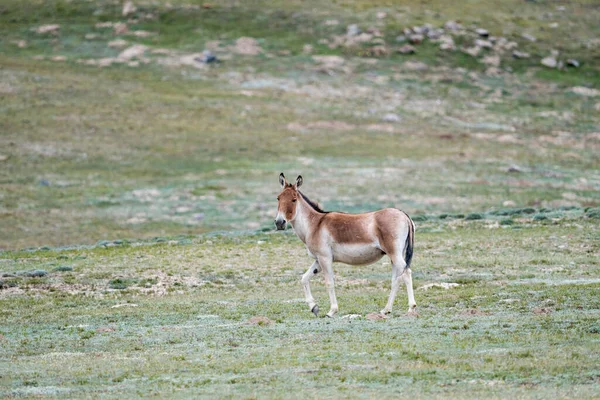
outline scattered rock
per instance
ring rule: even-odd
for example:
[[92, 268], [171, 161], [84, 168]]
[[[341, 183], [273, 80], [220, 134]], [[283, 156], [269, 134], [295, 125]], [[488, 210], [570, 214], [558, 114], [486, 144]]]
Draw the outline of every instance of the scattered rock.
[[514, 207], [516, 206], [516, 202], [515, 202], [511, 200], [507, 200], [502, 203], [503, 207]]
[[112, 25], [113, 29], [115, 35], [120, 35], [124, 34], [128, 32], [128, 28], [127, 24], [123, 23], [116, 23]]
[[422, 62], [416, 61], [407, 61], [402, 64], [403, 69], [411, 71], [424, 71], [430, 68], [428, 65]]
[[234, 52], [241, 55], [249, 55], [251, 56], [261, 54], [262, 50], [258, 43], [256, 39], [249, 37], [241, 37], [237, 39], [235, 45], [233, 49]]
[[481, 48], [477, 46], [473, 46], [475, 47], [467, 48], [463, 49], [463, 52], [470, 55], [474, 57], [477, 57], [479, 54], [481, 50]]
[[0, 154], [0, 162], [8, 160], [8, 156], [3, 154]]
[[97, 34], [93, 33], [89, 33], [85, 35], [85, 39], [88, 40], [94, 40], [99, 38], [100, 36]]
[[361, 315], [357, 314], [348, 314], [343, 316], [342, 315], [341, 319], [350, 319], [350, 320], [354, 319], [361, 318]]
[[122, 11], [122, 15], [125, 17], [130, 15], [134, 13], [137, 9], [133, 2], [131, 1], [126, 1], [124, 4]]
[[397, 43], [401, 43], [406, 42], [407, 39], [405, 35], [400, 35], [396, 37], [395, 40]]
[[546, 57], [541, 60], [541, 64], [549, 68], [555, 68], [558, 66], [558, 62], [553, 56], [549, 56], [547, 57]]
[[537, 38], [527, 33], [525, 33], [521, 35], [521, 37], [527, 40], [532, 42], [536, 42], [537, 40]]
[[219, 61], [216, 55], [209, 50], [207, 50], [207, 49], [203, 51], [202, 56], [199, 61], [207, 64], [212, 63], [218, 62]]
[[347, 30], [346, 35], [350, 37], [359, 35], [361, 32], [361, 31], [357, 24], [352, 24], [347, 26]]
[[540, 315], [548, 315], [552, 313], [552, 310], [548, 308], [540, 307], [542, 308], [535, 308], [531, 311], [535, 314]]
[[416, 50], [414, 46], [410, 45], [404, 45], [398, 49], [398, 53], [403, 54], [415, 54], [416, 52]]
[[254, 316], [247, 321], [247, 324], [252, 325], [263, 326], [267, 326], [272, 324], [273, 322], [272, 320], [266, 317], [262, 316]]
[[592, 88], [582, 87], [571, 87], [570, 91], [577, 94], [588, 97], [595, 97], [600, 95], [600, 90]]
[[387, 13], [382, 11], [376, 13], [376, 18], [379, 19], [383, 19], [387, 17]]
[[421, 34], [413, 34], [409, 36], [409, 39], [410, 43], [415, 44], [419, 44], [424, 40], [424, 36]]
[[487, 40], [476, 39], [473, 44], [477, 47], [491, 49], [493, 46], [491, 42]]
[[14, 41], [10, 42], [14, 44], [19, 48], [26, 48], [27, 46], [27, 42], [24, 40], [16, 40]]
[[40, 34], [46, 34], [50, 33], [53, 34], [58, 33], [59, 28], [60, 30], [60, 25], [56, 24], [49, 24], [47, 25], [43, 25], [38, 27], [35, 31]]
[[483, 57], [482, 62], [483, 63], [490, 66], [497, 67], [500, 65], [500, 56], [498, 55], [491, 55]]
[[138, 58], [144, 55], [145, 51], [149, 48], [147, 46], [141, 45], [134, 45], [130, 47], [121, 52], [118, 56], [119, 59], [128, 61], [134, 58]]
[[566, 64], [567, 66], [571, 67], [578, 68], [580, 65], [579, 61], [575, 59], [567, 59]]
[[475, 33], [482, 37], [489, 37], [489, 31], [488, 31], [485, 29], [481, 28], [477, 28], [476, 30], [475, 28]]
[[523, 171], [520, 167], [516, 165], [513, 165], [507, 168], [507, 172], [512, 173], [522, 173]]
[[366, 315], [366, 319], [372, 321], [378, 321], [387, 319], [388, 318], [384, 315], [380, 313], [370, 313]]
[[462, 25], [461, 24], [456, 22], [457, 21], [449, 20], [451, 21], [447, 21], [444, 25], [444, 28], [451, 31], [458, 31], [463, 29]]
[[331, 67], [337, 67], [342, 65], [345, 61], [344, 57], [333, 55], [314, 55], [316, 56], [312, 56], [312, 58], [315, 62]]
[[96, 23], [95, 26], [97, 28], [110, 28], [114, 26], [113, 22], [102, 22], [100, 23]]
[[454, 41], [452, 37], [448, 35], [442, 35], [438, 40], [439, 43], [440, 41], [440, 49], [443, 50], [455, 50], [456, 48]]
[[313, 50], [313, 46], [309, 44], [305, 44], [303, 47], [303, 53], [306, 54], [312, 54]]
[[334, 26], [339, 25], [339, 21], [334, 19], [330, 20], [326, 20], [324, 23], [324, 25], [329, 26]]
[[451, 283], [444, 282], [440, 283], [432, 283], [424, 285], [418, 288], [417, 290], [428, 290], [432, 288], [437, 287], [442, 288], [447, 290], [448, 289], [460, 286], [458, 283]]
[[59, 62], [63, 62], [67, 60], [68, 59], [64, 56], [54, 56], [50, 59], [53, 61]]
[[401, 117], [399, 115], [392, 113], [388, 113], [383, 116], [382, 119], [383, 122], [391, 122], [389, 123], [395, 122], [399, 122], [401, 121]]
[[125, 48], [128, 44], [128, 42], [122, 39], [118, 39], [116, 40], [115, 40], [108, 42], [108, 46], [112, 48], [115, 48], [120, 49]]
[[525, 59], [530, 57], [530, 54], [525, 52], [517, 51], [519, 50], [514, 50], [512, 54], [513, 57], [517, 59]]
[[154, 35], [156, 33], [143, 30], [138, 30], [136, 31], [128, 32], [129, 35], [132, 35], [140, 38], [144, 38]]
[[117, 304], [110, 307], [113, 309], [125, 307], [138, 307], [138, 305], [133, 303], [125, 303], [123, 304]]

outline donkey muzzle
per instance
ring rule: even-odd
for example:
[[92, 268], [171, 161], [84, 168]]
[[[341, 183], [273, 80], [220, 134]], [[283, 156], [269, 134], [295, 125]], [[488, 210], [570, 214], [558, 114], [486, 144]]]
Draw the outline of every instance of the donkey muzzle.
[[275, 223], [277, 230], [285, 230], [287, 221], [283, 219], [277, 219], [276, 218]]

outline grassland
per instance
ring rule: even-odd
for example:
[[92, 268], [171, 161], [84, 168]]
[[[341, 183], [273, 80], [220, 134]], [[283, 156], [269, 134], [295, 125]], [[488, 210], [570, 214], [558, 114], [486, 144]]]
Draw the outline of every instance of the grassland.
[[[482, 1], [451, 2], [321, 1], [186, 2], [136, 2], [137, 10], [125, 18], [119, 1], [5, 0], [0, 7], [0, 393], [3, 397], [51, 397], [392, 398], [595, 398], [599, 392], [600, 290], [600, 95], [600, 11], [594, 2], [503, 2], [492, 10]], [[419, 318], [405, 316], [406, 293], [400, 292], [391, 318], [374, 322], [365, 316], [382, 308], [389, 292], [389, 264], [382, 262], [368, 268], [336, 266], [340, 318], [316, 320], [303, 302], [299, 279], [310, 262], [295, 235], [272, 232], [278, 173], [303, 174], [306, 194], [327, 209], [357, 212], [392, 206], [406, 210], [418, 223], [414, 269], [415, 287], [454, 282], [459, 286], [416, 290]], [[455, 37], [456, 51], [441, 51], [438, 44], [426, 39], [412, 56], [397, 53], [404, 28], [428, 24], [439, 29], [449, 20], [459, 20], [466, 32]], [[477, 58], [465, 53], [478, 26], [514, 42], [531, 57], [522, 59], [484, 49]], [[351, 24], [378, 34], [373, 43], [332, 46]], [[578, 59], [580, 68], [548, 69], [539, 62], [556, 49], [560, 60]], [[314, 293], [324, 310], [328, 299], [321, 280], [314, 279]], [[192, 60], [208, 48], [221, 60], [210, 65]], [[136, 45], [145, 46], [142, 54], [125, 60], [121, 52]], [[255, 38], [250, 49], [239, 49], [239, 37]], [[60, 28], [42, 34], [37, 28], [54, 23]], [[485, 64], [484, 57], [498, 55], [498, 66]], [[117, 32], [114, 23], [127, 23], [128, 32]], [[384, 46], [386, 54], [375, 54], [375, 46]]]

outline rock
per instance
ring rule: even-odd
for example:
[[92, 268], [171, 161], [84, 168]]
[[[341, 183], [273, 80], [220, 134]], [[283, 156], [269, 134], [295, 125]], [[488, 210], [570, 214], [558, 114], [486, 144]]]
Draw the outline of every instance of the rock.
[[451, 31], [457, 31], [463, 29], [462, 25], [456, 22], [457, 21], [449, 20], [451, 21], [447, 21], [444, 25], [444, 28]]
[[409, 36], [409, 39], [410, 43], [415, 44], [419, 44], [424, 40], [424, 36], [421, 34], [413, 34]]
[[346, 60], [342, 57], [334, 55], [321, 55], [319, 56], [315, 55], [317, 56], [312, 56], [312, 58], [315, 62], [331, 66], [338, 66], [342, 65], [345, 61]]
[[493, 46], [491, 42], [487, 40], [476, 39], [473, 44], [477, 47], [491, 49]]
[[305, 44], [303, 47], [303, 53], [306, 54], [311, 54], [313, 51], [313, 46], [309, 44]]
[[541, 60], [541, 64], [549, 68], [555, 68], [558, 66], [558, 62], [557, 61], [554, 57], [550, 56], [549, 56], [547, 57], [546, 57]]
[[339, 24], [339, 21], [334, 19], [332, 20], [326, 20], [324, 23], [324, 25], [329, 26], [335, 26]]
[[116, 23], [112, 25], [115, 35], [121, 35], [128, 32], [128, 28], [127, 24], [123, 23]]
[[485, 56], [482, 60], [483, 63], [490, 66], [497, 67], [500, 65], [500, 56], [498, 55], [488, 55], [490, 56]]
[[371, 57], [382, 57], [388, 55], [389, 53], [388, 49], [385, 46], [381, 45], [375, 45], [377, 46], [368, 47], [370, 48], [366, 49], [365, 55]]
[[406, 62], [402, 64], [403, 69], [411, 71], [424, 71], [428, 69], [430, 67], [426, 64], [421, 62], [415, 61], [416, 62], [410, 61], [406, 61]]
[[48, 25], [43, 25], [38, 27], [35, 31], [40, 34], [46, 34], [50, 33], [52, 34], [56, 34], [60, 28], [60, 25], [56, 24], [46, 24]]
[[488, 31], [485, 29], [481, 28], [477, 28], [476, 30], [475, 28], [475, 33], [482, 37], [489, 37], [489, 31]]
[[137, 9], [133, 2], [131, 1], [126, 1], [124, 4], [122, 11], [122, 15], [124, 16], [128, 16], [131, 14], [135, 13], [135, 12]]
[[0, 154], [0, 162], [8, 160], [8, 156], [3, 154]]
[[251, 318], [246, 322], [250, 325], [265, 326], [270, 325], [274, 322], [272, 320], [266, 317], [262, 316], [256, 316]]
[[128, 42], [122, 39], [118, 39], [113, 41], [108, 42], [108, 46], [112, 48], [119, 48], [117, 49], [125, 48], [128, 44]]
[[10, 42], [14, 44], [19, 48], [26, 48], [27, 46], [27, 42], [24, 40], [16, 40], [14, 41]]
[[410, 28], [406, 28], [404, 29], [403, 30], [403, 34], [408, 37], [409, 36], [414, 33]]
[[567, 66], [571, 67], [578, 68], [580, 65], [579, 61], [575, 59], [567, 59], [566, 64]]
[[144, 55], [145, 51], [149, 48], [147, 46], [141, 45], [134, 45], [130, 47], [121, 52], [118, 56], [119, 59], [128, 61], [134, 58], [138, 58]]
[[453, 38], [449, 35], [443, 35], [436, 41], [440, 42], [440, 49], [443, 50], [455, 50], [456, 48]]
[[147, 31], [142, 30], [139, 30], [135, 31], [129, 32], [129, 34], [138, 37], [143, 38], [151, 36], [155, 34], [155, 33]]
[[65, 61], [68, 59], [64, 56], [55, 56], [51, 58], [52, 61], [61, 62]]
[[373, 27], [370, 27], [366, 29], [366, 32], [374, 36], [375, 37], [382, 37], [383, 35], [381, 31], [377, 28]]
[[370, 313], [366, 315], [366, 319], [372, 321], [378, 321], [387, 319], [388, 318], [384, 315], [380, 313]]
[[577, 94], [588, 97], [595, 97], [600, 95], [600, 90], [591, 88], [583, 87], [571, 87], [570, 91]]
[[521, 35], [521, 37], [527, 40], [532, 42], [536, 42], [537, 40], [537, 38], [527, 33], [525, 33]]
[[406, 41], [407, 39], [405, 35], [400, 35], [396, 37], [395, 40], [398, 43], [402, 43]]
[[201, 57], [196, 61], [199, 61], [207, 64], [212, 63], [219, 62], [219, 61], [216, 55], [209, 50], [204, 50]]
[[85, 39], [88, 40], [94, 40], [99, 38], [99, 34], [89, 33], [85, 35]]
[[404, 45], [398, 49], [398, 53], [403, 54], [412, 54], [416, 53], [416, 48], [411, 45]]
[[523, 172], [521, 168], [520, 167], [516, 165], [511, 165], [513, 166], [508, 167], [507, 172], [512, 173], [521, 173]]
[[382, 11], [376, 13], [376, 18], [379, 19], [383, 19], [387, 17], [387, 13]]
[[474, 57], [477, 57], [479, 54], [481, 50], [481, 48], [477, 46], [474, 46], [474, 47], [463, 49], [463, 52], [470, 55]]
[[237, 39], [233, 50], [236, 53], [242, 55], [256, 55], [261, 54], [262, 50], [258, 43], [256, 39], [249, 37], [241, 37]]
[[513, 50], [512, 56], [517, 59], [525, 59], [530, 57], [530, 54], [528, 53], [515, 50], [514, 52]]
[[102, 22], [100, 23], [96, 23], [95, 26], [97, 28], [110, 28], [114, 26], [113, 22]]
[[515, 202], [511, 200], [507, 200], [502, 203], [503, 205], [503, 207], [514, 207], [516, 206], [516, 202]]
[[441, 29], [433, 29], [427, 32], [427, 38], [433, 40], [439, 39], [443, 34], [445, 32]]
[[359, 35], [361, 32], [361, 31], [357, 24], [352, 24], [347, 26], [347, 31], [346, 35], [350, 37]]
[[384, 122], [399, 122], [401, 121], [401, 117], [399, 115], [392, 113], [388, 113], [383, 116], [381, 120]]

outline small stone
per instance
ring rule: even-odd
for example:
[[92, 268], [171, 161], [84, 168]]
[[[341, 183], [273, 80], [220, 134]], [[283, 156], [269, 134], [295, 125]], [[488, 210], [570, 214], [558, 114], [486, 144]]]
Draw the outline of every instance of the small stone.
[[386, 18], [387, 14], [386, 12], [381, 11], [376, 13], [376, 18], [378, 19], [382, 19]]
[[332, 20], [326, 20], [324, 23], [324, 25], [329, 26], [334, 26], [339, 25], [339, 21], [334, 19]]
[[427, 32], [427, 38], [433, 40], [439, 39], [442, 35], [444, 33], [442, 29], [433, 29]]
[[573, 87], [569, 90], [575, 93], [583, 96], [590, 97], [595, 97], [600, 95], [600, 90], [592, 88], [582, 87]]
[[517, 59], [525, 59], [530, 57], [530, 54], [525, 52], [520, 52], [522, 51], [515, 50], [514, 52], [513, 50], [512, 56]]
[[382, 119], [383, 122], [391, 122], [389, 123], [395, 122], [399, 122], [401, 121], [401, 117], [399, 115], [392, 113], [388, 113], [383, 116]]
[[67, 58], [64, 56], [55, 56], [51, 58], [52, 61], [61, 62], [66, 61]]
[[108, 46], [112, 48], [116, 48], [120, 49], [121, 48], [125, 48], [128, 44], [128, 42], [122, 39], [118, 39], [113, 41], [108, 42]]
[[549, 68], [556, 68], [558, 64], [557, 60], [553, 57], [551, 56], [547, 56], [549, 57], [546, 57], [541, 60], [541, 64]]
[[133, 2], [131, 1], [126, 1], [124, 4], [122, 11], [122, 15], [124, 16], [128, 16], [131, 14], [135, 13], [135, 12], [137, 9]]
[[451, 31], [457, 31], [462, 29], [462, 25], [456, 22], [457, 21], [449, 20], [451, 21], [447, 21], [444, 25], [444, 28]]
[[346, 35], [350, 37], [359, 35], [361, 32], [361, 31], [357, 24], [352, 24], [347, 26], [347, 31]]
[[475, 28], [475, 33], [482, 37], [488, 37], [490, 32], [485, 29], [481, 28], [477, 28], [476, 30]]
[[428, 65], [424, 63], [416, 61], [417, 62], [410, 61], [406, 62], [402, 64], [403, 69], [411, 71], [424, 71], [430, 68]]
[[477, 47], [491, 49], [493, 46], [491, 42], [487, 40], [476, 39], [473, 44]]
[[57, 33], [60, 28], [60, 25], [56, 24], [50, 24], [46, 25], [43, 25], [36, 28], [36, 32], [40, 34], [42, 34], [53, 33], [51, 34]]
[[516, 205], [517, 204], [513, 201], [511, 200], [507, 200], [502, 203], [503, 205], [503, 207], [515, 207]]
[[309, 44], [305, 44], [303, 47], [303, 53], [306, 54], [311, 54], [313, 51], [313, 46]]
[[125, 33], [128, 32], [128, 28], [127, 24], [123, 23], [115, 23], [113, 26], [113, 30], [116, 35], [120, 35]]
[[470, 56], [476, 57], [478, 56], [481, 50], [481, 48], [477, 46], [474, 46], [474, 47], [463, 49], [463, 51], [467, 54], [472, 55]]
[[99, 34], [89, 33], [85, 35], [85, 39], [88, 40], [94, 40], [99, 38]]
[[521, 168], [519, 166], [513, 165], [507, 169], [507, 172], [512, 173], [521, 173], [523, 172]]
[[537, 38], [527, 33], [525, 33], [521, 35], [522, 37], [523, 38], [527, 40], [532, 42], [536, 42], [537, 40]]
[[102, 22], [100, 23], [96, 23], [95, 26], [97, 28], [110, 28], [114, 26], [113, 22]]
[[0, 154], [0, 162], [5, 161], [8, 159], [8, 156], [3, 154]]
[[405, 35], [400, 35], [396, 37], [395, 40], [398, 43], [402, 43], [406, 41], [407, 39]]
[[566, 64], [567, 66], [571, 67], [578, 68], [580, 65], [579, 61], [575, 59], [567, 59]]
[[122, 60], [130, 60], [134, 58], [138, 58], [144, 55], [145, 51], [148, 49], [147, 46], [141, 45], [132, 45], [134, 46], [129, 47], [119, 54], [118, 58]]
[[414, 46], [410, 45], [404, 45], [398, 49], [398, 53], [403, 54], [415, 54], [416, 52], [416, 50]]
[[144, 38], [154, 35], [154, 33], [152, 32], [141, 30], [139, 30], [128, 33], [137, 37]]
[[490, 66], [497, 67], [500, 65], [500, 56], [496, 55], [488, 55], [490, 56], [485, 56], [482, 60], [483, 63]]
[[16, 45], [19, 48], [26, 48], [27, 46], [27, 42], [24, 40], [16, 40], [11, 42]]
[[424, 40], [424, 36], [421, 34], [412, 34], [414, 35], [410, 35], [409, 38], [410, 43], [415, 44], [419, 44]]

